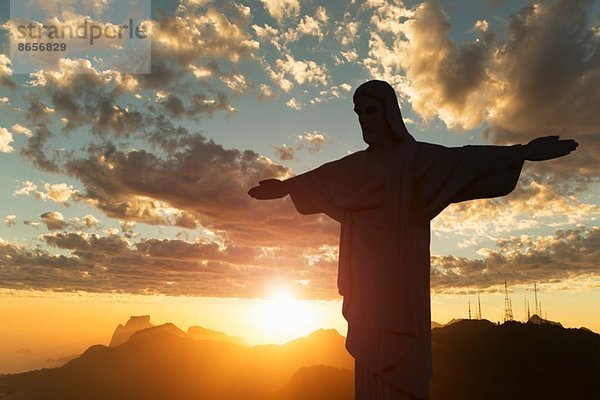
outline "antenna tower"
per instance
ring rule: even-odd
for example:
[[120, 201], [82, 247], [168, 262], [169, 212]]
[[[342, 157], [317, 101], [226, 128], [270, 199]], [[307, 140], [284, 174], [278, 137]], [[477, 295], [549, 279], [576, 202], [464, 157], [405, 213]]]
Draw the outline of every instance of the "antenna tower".
[[478, 295], [478, 306], [477, 319], [480, 320], [482, 319], [481, 306], [479, 292]]
[[505, 309], [504, 322], [511, 321], [515, 318], [513, 318], [512, 306], [508, 291], [506, 279], [505, 281]]
[[541, 305], [538, 301], [537, 294], [537, 285], [534, 281], [534, 287], [535, 305], [535, 314], [536, 314], [541, 317]]
[[470, 299], [469, 297], [469, 302], [468, 315], [468, 319], [471, 320], [471, 308]]

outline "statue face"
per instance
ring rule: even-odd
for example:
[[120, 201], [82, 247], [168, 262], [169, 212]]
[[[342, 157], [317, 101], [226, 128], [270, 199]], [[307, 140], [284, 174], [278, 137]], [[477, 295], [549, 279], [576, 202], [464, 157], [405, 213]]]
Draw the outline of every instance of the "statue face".
[[380, 101], [368, 95], [358, 94], [354, 99], [354, 110], [358, 117], [360, 125], [362, 130], [363, 140], [368, 144], [375, 147], [384, 146], [388, 141], [393, 140], [393, 134], [386, 117], [383, 105]]

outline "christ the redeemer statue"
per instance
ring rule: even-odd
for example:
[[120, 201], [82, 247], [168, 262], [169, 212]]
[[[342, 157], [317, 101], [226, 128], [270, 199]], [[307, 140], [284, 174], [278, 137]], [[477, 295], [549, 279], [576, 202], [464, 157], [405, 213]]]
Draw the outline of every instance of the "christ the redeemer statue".
[[503, 146], [468, 146], [453, 148], [415, 141], [404, 125], [394, 90], [387, 82], [374, 80], [360, 85], [354, 93], [354, 107], [368, 148], [286, 180], [269, 179], [250, 189], [249, 195], [257, 199], [275, 199], [290, 195], [298, 211], [303, 214], [324, 213], [341, 223], [339, 255], [338, 287], [343, 299], [343, 314], [348, 322], [346, 347], [356, 361], [356, 400], [428, 399], [428, 382], [432, 377], [430, 325], [430, 221], [451, 203], [506, 195], [515, 189], [524, 161], [542, 161], [567, 155], [579, 145], [574, 140], [561, 140], [556, 136], [541, 137], [525, 145]]

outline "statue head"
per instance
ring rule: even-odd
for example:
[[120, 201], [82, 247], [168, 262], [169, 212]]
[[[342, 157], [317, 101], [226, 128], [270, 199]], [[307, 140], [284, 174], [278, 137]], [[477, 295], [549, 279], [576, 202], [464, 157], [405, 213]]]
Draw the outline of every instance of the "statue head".
[[355, 90], [353, 98], [355, 106], [355, 111], [358, 115], [365, 142], [371, 145], [376, 145], [384, 142], [395, 141], [399, 142], [410, 141], [414, 141], [414, 139], [408, 132], [404, 124], [394, 89], [387, 82], [379, 80], [372, 80], [362, 84]]

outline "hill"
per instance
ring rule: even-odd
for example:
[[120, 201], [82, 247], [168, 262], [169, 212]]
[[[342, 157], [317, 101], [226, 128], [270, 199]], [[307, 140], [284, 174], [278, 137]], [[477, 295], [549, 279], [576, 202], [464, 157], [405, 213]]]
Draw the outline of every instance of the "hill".
[[600, 335], [585, 329], [564, 329], [560, 325], [510, 322], [498, 326], [486, 320], [464, 320], [432, 331], [433, 360], [434, 378], [430, 386], [431, 399], [598, 399], [600, 395]]
[[139, 331], [133, 334], [127, 342], [115, 347], [97, 345], [91, 347], [78, 358], [69, 362], [62, 367], [0, 377], [0, 399], [15, 399], [32, 400], [36, 399], [87, 400], [124, 399], [131, 400], [208, 398], [213, 399], [264, 399], [286, 385], [291, 377], [302, 367], [313, 365], [327, 365], [338, 368], [351, 369], [354, 362], [344, 349], [344, 338], [334, 330], [320, 330], [308, 336], [283, 345], [243, 346], [234, 343], [206, 340], [195, 340], [172, 324], [164, 324]]
[[[117, 347], [92, 346], [81, 356], [62, 367], [0, 377], [0, 400], [75, 399], [110, 399], [114, 400], [159, 399], [179, 400], [201, 398], [216, 400], [274, 400], [317, 399], [351, 400], [353, 391], [353, 361], [345, 351], [343, 337], [333, 330], [322, 330], [283, 345], [244, 346], [229, 342], [209, 340], [195, 340], [172, 324], [164, 324], [139, 331], [133, 334], [128, 341]], [[597, 399], [600, 392], [600, 382], [597, 377], [600, 366], [600, 335], [585, 329], [564, 329], [561, 325], [508, 323], [498, 326], [486, 320], [463, 320], [432, 330], [434, 377], [430, 387], [432, 400], [477, 399]]]
[[286, 385], [286, 386], [276, 392], [269, 400], [304, 400], [308, 399], [313, 400], [354, 400], [354, 373], [352, 370], [336, 368], [322, 365], [314, 365], [316, 366], [303, 367], [294, 374]]
[[131, 336], [135, 333], [141, 330], [149, 328], [154, 326], [150, 321], [150, 316], [146, 315], [142, 316], [131, 316], [125, 325], [119, 324], [115, 330], [112, 336], [109, 346], [111, 347], [115, 347], [124, 343], [128, 341]]
[[220, 342], [228, 342], [233, 343], [244, 346], [247, 344], [244, 339], [227, 335], [224, 333], [212, 330], [198, 326], [193, 326], [188, 328], [187, 335], [191, 338], [197, 340], [208, 340]]

